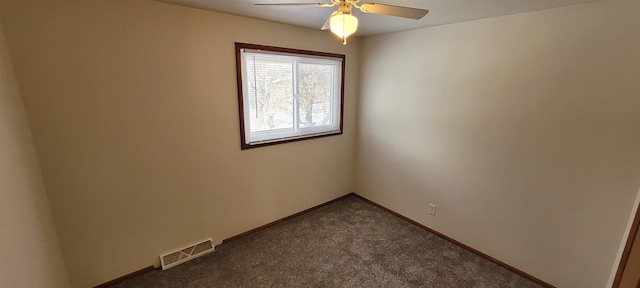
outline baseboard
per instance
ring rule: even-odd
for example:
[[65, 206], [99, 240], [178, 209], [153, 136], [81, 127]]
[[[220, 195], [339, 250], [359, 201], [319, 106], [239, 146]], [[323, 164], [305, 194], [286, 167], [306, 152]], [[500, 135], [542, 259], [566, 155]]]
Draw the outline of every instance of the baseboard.
[[[288, 216], [269, 223], [242, 233], [223, 240], [221, 244], [224, 244], [264, 229], [279, 223], [301, 215], [322, 207], [330, 204], [350, 196], [355, 195], [354, 193], [350, 193], [345, 195], [313, 207]], [[128, 274], [118, 278], [104, 283], [93, 287], [94, 288], [105, 288], [116, 284], [128, 279], [138, 276], [154, 269], [154, 266], [150, 266]]]
[[544, 287], [551, 288], [556, 288], [556, 287], [546, 282], [527, 273], [501, 261], [473, 248], [462, 243], [433, 229], [419, 223], [377, 203], [362, 196], [355, 193], [352, 194], [368, 203], [381, 209], [425, 230], [430, 232], [440, 237], [482, 257], [501, 266], [534, 282]]
[[296, 213], [277, 220], [258, 227], [242, 233], [228, 238], [223, 240], [221, 244], [225, 244], [261, 230], [263, 230], [279, 223], [304, 214], [333, 203], [342, 199], [348, 197], [355, 195], [358, 196], [354, 193], [350, 193], [345, 195], [329, 201], [310, 208]]
[[128, 274], [113, 280], [104, 283], [93, 287], [94, 288], [105, 288], [119, 283], [123, 281], [143, 274], [155, 269], [153, 265], [148, 267], [144, 268]]
[[[434, 234], [488, 260], [528, 279], [544, 287], [551, 288], [556, 288], [556, 287], [529, 274], [473, 248], [462, 243], [433, 229], [419, 223], [377, 203], [362, 196], [355, 193], [350, 193], [329, 201], [266, 224], [242, 233], [223, 240], [222, 244], [228, 243], [256, 232], [270, 227], [279, 223], [304, 214], [333, 203], [347, 197], [354, 196], [395, 216]], [[93, 288], [103, 288], [111, 286], [127, 279], [132, 278], [147, 272], [153, 270], [153, 265], [126, 275], [102, 284]]]

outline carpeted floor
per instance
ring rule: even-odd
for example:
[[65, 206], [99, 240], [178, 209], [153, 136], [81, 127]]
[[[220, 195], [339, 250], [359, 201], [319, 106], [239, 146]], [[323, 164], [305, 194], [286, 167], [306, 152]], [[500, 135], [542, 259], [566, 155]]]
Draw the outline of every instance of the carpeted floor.
[[216, 252], [164, 271], [157, 269], [111, 287], [475, 287], [542, 287], [535, 283], [502, 267], [374, 206], [355, 196], [349, 196], [331, 204], [239, 239], [216, 247]]

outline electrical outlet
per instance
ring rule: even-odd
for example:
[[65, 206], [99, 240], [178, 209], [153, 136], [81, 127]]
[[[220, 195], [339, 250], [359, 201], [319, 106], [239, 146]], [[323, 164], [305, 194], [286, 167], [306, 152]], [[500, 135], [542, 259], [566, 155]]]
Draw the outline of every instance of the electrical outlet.
[[435, 216], [436, 214], [436, 212], [437, 206], [433, 204], [429, 204], [428, 213], [431, 215]]

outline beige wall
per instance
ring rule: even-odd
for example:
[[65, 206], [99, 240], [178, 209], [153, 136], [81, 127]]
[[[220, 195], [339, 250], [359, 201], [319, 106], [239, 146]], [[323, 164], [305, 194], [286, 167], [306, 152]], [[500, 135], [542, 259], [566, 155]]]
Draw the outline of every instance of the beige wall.
[[[16, 130], [16, 139], [1, 137], [0, 153], [11, 152], [0, 163], [1, 176], [10, 175], [13, 182], [1, 181], [33, 193], [2, 195], [2, 211], [19, 222], [3, 223], [24, 234], [0, 234], [4, 236], [48, 240], [24, 243], [29, 257], [45, 255], [38, 281], [67, 284], [65, 274], [58, 253], [34, 154], [22, 149], [31, 145], [19, 98], [24, 100], [71, 283], [75, 287], [92, 286], [155, 263], [159, 254], [213, 235], [215, 242], [347, 193], [355, 191], [483, 252], [560, 287], [603, 287], [607, 282], [640, 180], [640, 86], [636, 80], [640, 74], [639, 2], [634, 0], [604, 0], [587, 4], [372, 37], [360, 43], [354, 37], [346, 47], [328, 33], [143, 0], [41, 1], [1, 0], [0, 13], [22, 93], [17, 90], [11, 73], [7, 53], [0, 53], [1, 94], [0, 129]], [[347, 54], [345, 135], [240, 152], [233, 43], [237, 41]], [[438, 204], [438, 215], [432, 218], [425, 213], [428, 203]], [[357, 140], [355, 120], [361, 124]], [[353, 165], [358, 140], [358, 162]], [[362, 95], [357, 108], [358, 86]], [[354, 184], [354, 169], [360, 171]]]
[[70, 287], [53, 221], [32, 139], [16, 79], [2, 29], [0, 24], [0, 223], [0, 254], [3, 258], [0, 262], [0, 287]]
[[[362, 43], [361, 66], [357, 192], [468, 245], [559, 287], [605, 287], [640, 183], [640, 41], [637, 30], [640, 25], [640, 2], [635, 0], [605, 0], [592, 3], [366, 38]], [[438, 214], [434, 217], [427, 214], [428, 203], [438, 204]]]
[[[358, 40], [354, 37], [347, 47], [326, 32], [288, 26], [145, 0], [43, 1], [4, 0], [0, 5], [8, 39], [25, 102], [71, 281], [74, 288], [96, 285], [158, 262], [160, 254], [211, 236], [217, 244], [226, 238], [354, 191], [355, 116], [358, 76]], [[344, 135], [241, 151], [238, 118], [234, 41], [347, 54]]]

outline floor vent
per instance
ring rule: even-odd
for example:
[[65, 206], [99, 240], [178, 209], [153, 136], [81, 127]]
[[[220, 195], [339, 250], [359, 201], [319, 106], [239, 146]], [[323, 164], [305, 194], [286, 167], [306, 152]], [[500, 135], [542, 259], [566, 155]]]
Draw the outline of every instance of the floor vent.
[[216, 249], [213, 244], [212, 239], [208, 239], [191, 245], [178, 250], [173, 251], [160, 256], [163, 271], [170, 268], [185, 262], [204, 255], [212, 252]]

